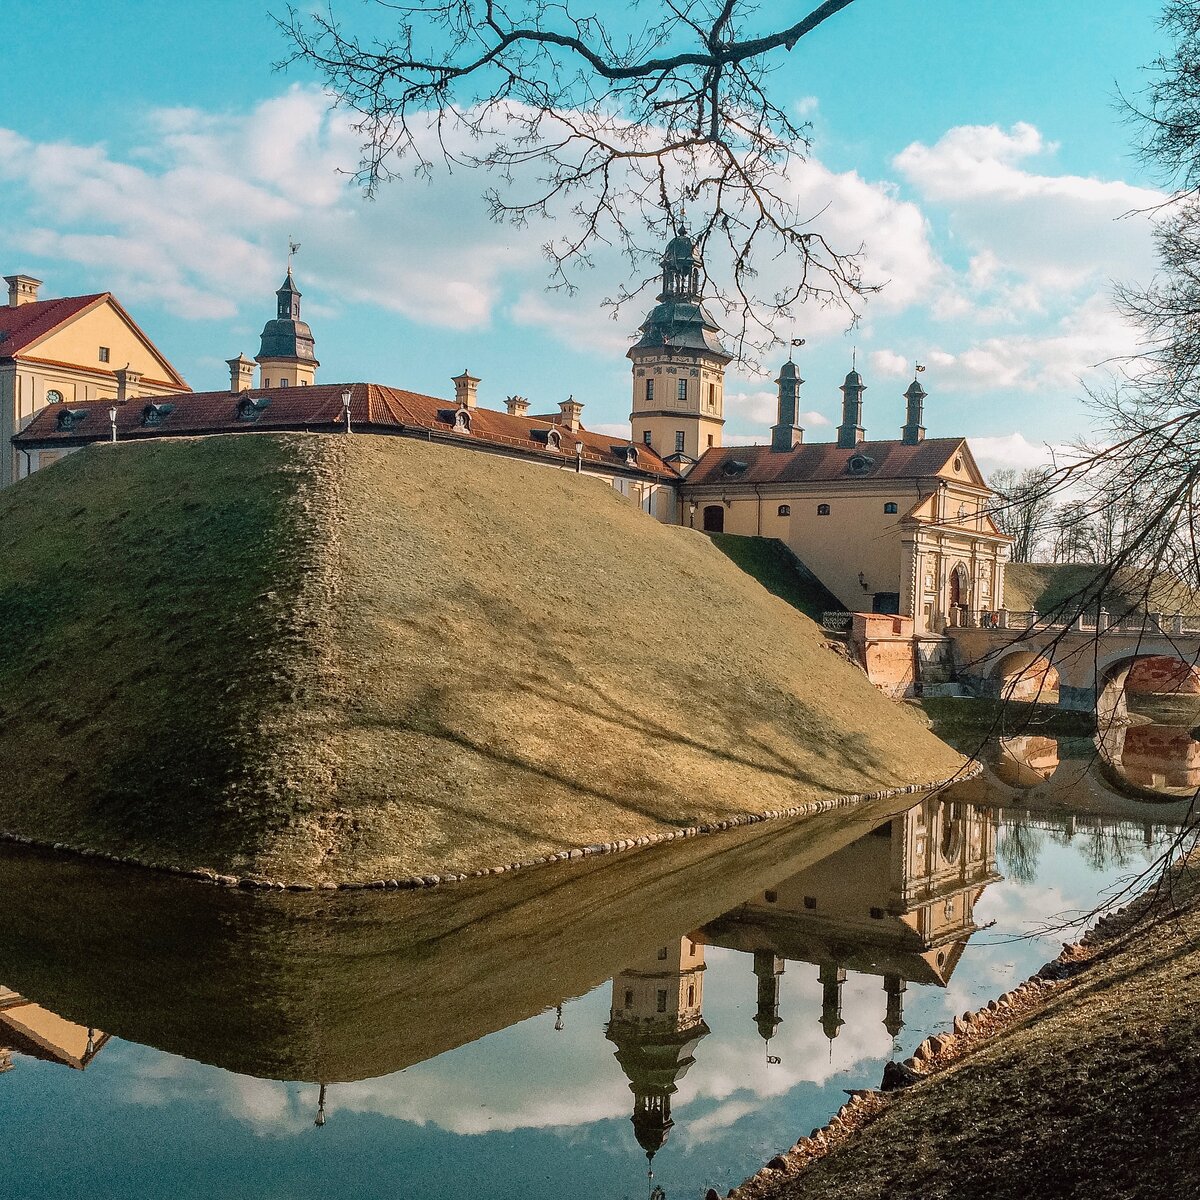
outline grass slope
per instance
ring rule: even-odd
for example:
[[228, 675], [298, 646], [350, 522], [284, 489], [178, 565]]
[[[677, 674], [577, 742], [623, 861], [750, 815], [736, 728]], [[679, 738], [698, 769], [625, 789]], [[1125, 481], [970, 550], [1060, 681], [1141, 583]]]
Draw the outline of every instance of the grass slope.
[[9, 634], [0, 649], [0, 828], [171, 864], [313, 882], [462, 870], [818, 798], [946, 777], [959, 758], [821, 645], [818, 629], [735, 567], [701, 534], [657, 525], [594, 478], [408, 440], [304, 435], [234, 435], [88, 449], [0, 495], [0, 516], [11, 552], [0, 564], [0, 618]]
[[753, 577], [772, 594], [779, 597], [819, 624], [825, 612], [842, 610], [842, 604], [807, 567], [800, 563], [781, 540], [728, 534], [713, 534], [710, 539], [730, 560]]
[[[1057, 563], [1009, 563], [1005, 573], [1005, 606], [1012, 611], [1036, 611], [1042, 614], [1053, 614], [1061, 609], [1076, 610], [1082, 595], [1092, 596], [1093, 583], [1104, 569], [1093, 564]], [[1170, 613], [1196, 611], [1196, 598], [1184, 585], [1164, 576], [1151, 580], [1130, 569], [1118, 573], [1104, 593], [1104, 606], [1115, 615], [1134, 610], [1150, 609]], [[1094, 597], [1089, 602], [1094, 608]]]

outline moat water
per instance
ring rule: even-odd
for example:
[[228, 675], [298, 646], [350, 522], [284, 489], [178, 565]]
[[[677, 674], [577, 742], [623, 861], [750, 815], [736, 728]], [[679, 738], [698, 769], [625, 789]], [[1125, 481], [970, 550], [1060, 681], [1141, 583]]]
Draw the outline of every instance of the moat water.
[[1185, 729], [1157, 726], [1157, 734], [1131, 733], [1099, 763], [1091, 743], [1030, 736], [990, 747], [985, 777], [908, 806], [898, 801], [418, 894], [248, 895], [31, 852], [0, 852], [5, 919], [0, 925], [0, 1193], [7, 1197], [254, 1197], [644, 1197], [656, 1185], [670, 1198], [725, 1192], [838, 1109], [848, 1089], [878, 1085], [885, 1062], [1032, 973], [1070, 937], [1071, 925], [1154, 863], [1187, 820], [1200, 746]]

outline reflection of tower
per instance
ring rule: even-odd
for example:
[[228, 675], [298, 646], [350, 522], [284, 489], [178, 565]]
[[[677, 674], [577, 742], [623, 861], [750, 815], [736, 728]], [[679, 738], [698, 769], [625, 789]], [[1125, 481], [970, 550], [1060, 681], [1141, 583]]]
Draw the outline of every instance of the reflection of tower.
[[844, 1022], [842, 1015], [842, 988], [846, 978], [846, 970], [828, 961], [820, 964], [818, 977], [822, 987], [822, 1013], [820, 1023], [827, 1038], [831, 1041], [836, 1038]]
[[884, 976], [884, 986], [887, 999], [886, 1014], [883, 1022], [886, 1030], [894, 1040], [898, 1037], [905, 1024], [903, 1017], [903, 994], [906, 989], [906, 982], [902, 977], [896, 974], [889, 974]]
[[703, 945], [686, 937], [659, 950], [656, 957], [626, 969], [613, 980], [612, 1006], [606, 1036], [616, 1047], [615, 1055], [630, 1082], [635, 1099], [632, 1120], [636, 1139], [650, 1160], [664, 1144], [673, 1125], [670, 1103], [681, 1079], [694, 1062], [694, 1048], [709, 1031], [702, 1017]]
[[762, 1038], [768, 1043], [774, 1035], [782, 1019], [779, 1014], [780, 988], [780, 978], [785, 968], [784, 960], [770, 950], [755, 950], [754, 955], [754, 973], [757, 979], [757, 1006], [755, 1022]]
[[9, 988], [0, 985], [0, 1071], [11, 1069], [13, 1053], [63, 1065], [76, 1070], [84, 1070], [107, 1043], [109, 1035], [91, 1028], [75, 1024], [28, 1000]]

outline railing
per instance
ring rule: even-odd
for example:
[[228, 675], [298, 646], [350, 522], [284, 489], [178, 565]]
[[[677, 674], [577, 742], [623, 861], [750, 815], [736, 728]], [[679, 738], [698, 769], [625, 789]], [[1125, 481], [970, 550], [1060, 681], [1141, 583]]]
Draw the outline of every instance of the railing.
[[823, 613], [821, 623], [824, 628], [836, 632], [841, 632], [849, 629], [852, 622], [852, 614], [847, 611], [827, 611]]
[[965, 608], [956, 608], [951, 611], [949, 624], [951, 628], [1018, 631], [1039, 628], [1045, 630], [1075, 629], [1083, 632], [1123, 634], [1134, 636], [1154, 635], [1171, 637], [1200, 636], [1200, 616], [1188, 614], [1165, 614], [1157, 612], [1129, 612], [1114, 616], [1104, 609], [1094, 611], [1055, 612], [1044, 616], [1035, 611], [991, 610], [969, 610]]

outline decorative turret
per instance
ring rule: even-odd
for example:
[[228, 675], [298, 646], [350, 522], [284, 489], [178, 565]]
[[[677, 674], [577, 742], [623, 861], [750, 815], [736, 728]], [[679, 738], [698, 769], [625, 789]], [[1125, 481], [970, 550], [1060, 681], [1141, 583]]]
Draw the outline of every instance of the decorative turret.
[[721, 445], [724, 370], [731, 358], [721, 343], [718, 325], [701, 302], [700, 281], [704, 267], [691, 238], [683, 231], [670, 242], [662, 259], [662, 282], [657, 304], [640, 327], [641, 337], [627, 353], [633, 364], [632, 440], [636, 443], [647, 443], [669, 460], [687, 467], [709, 448]]
[[925, 434], [923, 423], [923, 402], [927, 394], [921, 386], [915, 377], [904, 394], [907, 406], [906, 422], [901, 431], [903, 444], [917, 444], [924, 440]]
[[802, 443], [804, 431], [797, 423], [799, 389], [803, 382], [795, 362], [790, 360], [784, 364], [776, 381], [778, 392], [778, 422], [771, 430], [772, 438], [771, 445], [772, 451], [790, 451]]
[[260, 349], [256, 359], [260, 367], [262, 387], [310, 385], [315, 381], [316, 368], [320, 365], [315, 356], [315, 343], [310, 327], [300, 317], [301, 294], [295, 283], [290, 264], [285, 279], [277, 293], [277, 317], [267, 322], [262, 331]]
[[768, 1043], [783, 1020], [779, 1015], [780, 979], [785, 967], [784, 961], [771, 950], [755, 950], [754, 955], [754, 973], [757, 979], [757, 1006], [755, 1021], [761, 1037]]
[[837, 430], [837, 444], [839, 448], [853, 448], [865, 439], [865, 430], [862, 425], [862, 394], [867, 389], [856, 369], [852, 369], [846, 376], [841, 389], [843, 393], [843, 408], [842, 423]]
[[842, 987], [846, 978], [846, 971], [832, 963], [822, 963], [819, 968], [819, 981], [822, 986], [822, 1014], [820, 1023], [827, 1037], [831, 1041], [837, 1037], [844, 1022], [841, 1015], [842, 1002], [841, 997]]

